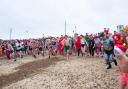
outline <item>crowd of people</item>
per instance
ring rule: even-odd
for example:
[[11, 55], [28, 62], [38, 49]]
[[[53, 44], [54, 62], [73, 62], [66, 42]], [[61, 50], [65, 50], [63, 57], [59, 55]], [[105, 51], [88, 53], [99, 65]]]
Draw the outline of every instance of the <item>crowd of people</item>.
[[25, 55], [34, 55], [32, 56], [36, 58], [36, 54], [42, 54], [44, 57], [44, 52], [47, 51], [51, 54], [49, 55], [55, 55], [59, 54], [64, 55], [68, 55], [67, 57], [69, 58], [69, 54], [70, 56], [73, 52], [76, 56], [76, 53], [79, 57], [81, 53], [82, 57], [83, 56], [87, 54], [89, 56], [94, 56], [95, 52], [96, 53], [98, 57], [99, 56], [104, 53], [103, 52], [102, 43], [103, 37], [99, 35], [103, 35], [101, 34], [94, 34], [96, 35], [90, 34], [92, 35], [87, 34], [84, 36], [85, 35], [81, 35], [75, 34], [74, 37], [69, 36], [65, 35], [67, 36], [56, 37], [52, 37], [39, 39], [20, 40], [6, 40], [0, 41], [0, 56], [2, 56], [6, 55], [7, 59], [12, 59], [10, 58], [16, 59], [17, 57], [21, 57], [21, 58]]
[[50, 58], [51, 54], [53, 56], [60, 54], [61, 55], [66, 55], [68, 60], [70, 56], [71, 55], [75, 55], [80, 56], [80, 54], [83, 56], [89, 56], [93, 57], [95, 56], [102, 57], [104, 56], [106, 60], [106, 62], [109, 66], [108, 69], [111, 68], [110, 61], [114, 60], [115, 64], [117, 65], [117, 64], [114, 59], [114, 41], [114, 37], [113, 36], [119, 37], [119, 35], [117, 36], [117, 32], [114, 33], [115, 35], [110, 34], [108, 30], [104, 30], [106, 31], [100, 33], [94, 34], [90, 34], [86, 33], [86, 35], [79, 35], [76, 33], [75, 32], [74, 37], [69, 36], [65, 35], [66, 36], [61, 35], [61, 37], [50, 37], [39, 39], [34, 39], [16, 40], [6, 40], [0, 41], [0, 56], [6, 56], [7, 59], [14, 59], [15, 62], [18, 57], [23, 58], [23, 56], [27, 55], [31, 55], [35, 58], [36, 58], [38, 53], [38, 55], [40, 54], [43, 56], [47, 55], [44, 53], [48, 52]]
[[84, 58], [84, 56], [88, 56], [95, 57], [93, 56], [103, 57], [104, 55], [106, 62], [107, 65], [108, 63], [108, 69], [112, 68], [111, 66], [111, 62], [114, 62], [116, 66], [117, 64], [117, 63], [114, 56], [114, 45], [116, 41], [114, 41], [114, 37], [116, 37], [120, 38], [117, 32], [116, 33], [115, 31], [113, 36], [110, 32], [109, 34], [109, 30], [103, 30], [105, 31], [100, 33], [94, 34], [90, 34], [86, 33], [86, 35], [79, 35], [76, 33], [75, 32], [74, 37], [69, 36], [65, 35], [66, 36], [61, 35], [61, 37], [51, 37], [39, 39], [35, 39], [21, 40], [16, 40], [2, 41], [1, 39], [0, 46], [0, 56], [2, 56], [6, 55], [6, 58], [9, 59], [14, 59], [15, 62], [17, 58], [18, 57], [23, 58], [23, 56], [27, 55], [31, 55], [35, 58], [40, 54], [43, 56], [45, 56], [45, 53], [48, 52], [50, 59], [50, 56], [54, 56], [59, 54], [62, 55], [67, 56], [67, 58], [68, 60], [71, 55], [75, 55], [80, 56], [81, 54]]
[[[1, 40], [0, 43], [0, 56], [6, 56], [7, 59], [14, 59], [15, 62], [19, 57], [22, 58], [27, 55], [31, 55], [35, 58], [37, 58], [37, 54], [38, 55], [42, 54], [40, 55], [44, 56], [47, 54], [48, 54], [50, 59], [50, 56], [62, 55], [67, 57], [67, 60], [69, 60], [71, 55], [77, 56], [79, 57], [80, 55], [84, 57], [87, 56], [89, 56], [93, 58], [94, 56], [103, 57], [104, 57], [105, 61], [105, 62], [108, 66], [107, 69], [111, 69], [112, 67], [111, 63], [114, 62], [114, 63], [117, 67], [118, 64], [116, 59], [126, 59], [125, 63], [119, 62], [119, 66], [121, 63], [121, 71], [125, 69], [128, 71], [128, 65], [125, 64], [128, 63], [128, 61], [126, 52], [127, 48], [127, 38], [123, 36], [119, 33], [115, 31], [114, 30], [114, 34], [109, 33], [109, 30], [103, 30], [105, 31], [100, 33], [94, 34], [90, 34], [86, 33], [85, 35], [80, 35], [76, 33], [75, 33], [73, 37], [67, 35], [59, 37], [49, 37], [40, 39], [36, 39], [18, 40]], [[125, 86], [128, 82], [128, 74], [123, 72], [120, 72], [123, 74], [122, 79], [122, 87], [125, 87]], [[125, 88], [121, 88], [123, 89]]]

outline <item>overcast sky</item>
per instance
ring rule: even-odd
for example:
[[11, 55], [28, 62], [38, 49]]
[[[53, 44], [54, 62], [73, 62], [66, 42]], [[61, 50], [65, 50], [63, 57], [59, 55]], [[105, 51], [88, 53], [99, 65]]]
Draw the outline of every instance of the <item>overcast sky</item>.
[[77, 30], [76, 28], [76, 32], [80, 34], [84, 34], [87, 32], [92, 33], [102, 31], [104, 27], [108, 27], [112, 31], [116, 30], [116, 26], [119, 24], [127, 25], [128, 21], [128, 0], [0, 0], [0, 38], [5, 39], [9, 39], [9, 32], [11, 27], [12, 29], [12, 38], [23, 38], [28, 37], [26, 38], [35, 37], [42, 37], [43, 35], [47, 36], [51, 35], [54, 36], [58, 36], [62, 34], [64, 34], [64, 29], [65, 19], [67, 23], [67, 34], [72, 35], [76, 24]]

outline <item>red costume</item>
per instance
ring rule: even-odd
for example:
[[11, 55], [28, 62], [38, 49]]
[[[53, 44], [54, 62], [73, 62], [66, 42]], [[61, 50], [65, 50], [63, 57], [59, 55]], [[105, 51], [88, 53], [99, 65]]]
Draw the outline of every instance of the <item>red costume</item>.
[[117, 33], [113, 35], [113, 38], [115, 42], [115, 45], [119, 44], [117, 45], [123, 45], [123, 41], [121, 39], [121, 34]]
[[58, 42], [58, 52], [61, 54], [63, 50], [64, 46], [63, 46], [62, 42], [64, 38], [60, 38]]
[[75, 45], [77, 49], [81, 49], [81, 39], [79, 35], [76, 39], [76, 41]]
[[5, 54], [6, 52], [6, 56], [9, 60], [10, 58], [10, 50], [9, 50], [7, 45], [6, 44]]

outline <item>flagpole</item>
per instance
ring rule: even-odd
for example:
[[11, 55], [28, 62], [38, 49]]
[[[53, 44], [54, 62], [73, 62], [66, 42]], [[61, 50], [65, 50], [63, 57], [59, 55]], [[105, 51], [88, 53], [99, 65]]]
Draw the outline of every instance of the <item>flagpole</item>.
[[67, 31], [66, 27], [67, 23], [66, 25], [66, 19], [65, 22], [65, 36], [66, 34], [66, 29]]
[[12, 32], [12, 28], [10, 28], [10, 39], [11, 41]]
[[75, 25], [75, 32], [76, 34], [77, 27]]
[[28, 39], [28, 30], [25, 31], [26, 39]]

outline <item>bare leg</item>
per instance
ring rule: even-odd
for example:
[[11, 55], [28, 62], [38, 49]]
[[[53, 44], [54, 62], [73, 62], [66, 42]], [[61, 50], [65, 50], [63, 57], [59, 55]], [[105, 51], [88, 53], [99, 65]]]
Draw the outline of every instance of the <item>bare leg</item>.
[[67, 60], [69, 60], [69, 49], [67, 52]]
[[35, 51], [37, 50], [33, 49], [32, 52], [33, 57], [36, 58], [36, 52]]
[[16, 60], [16, 52], [12, 51], [14, 52], [10, 53], [10, 57], [15, 60], [14, 61]]
[[67, 60], [69, 60], [69, 54], [67, 52]]

